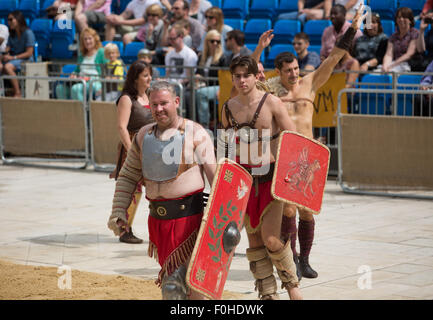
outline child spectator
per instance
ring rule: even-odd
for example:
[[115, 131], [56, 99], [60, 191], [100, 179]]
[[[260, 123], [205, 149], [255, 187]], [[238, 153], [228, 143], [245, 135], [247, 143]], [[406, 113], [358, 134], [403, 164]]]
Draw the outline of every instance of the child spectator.
[[[120, 55], [119, 49], [117, 45], [112, 43], [108, 43], [104, 48], [104, 56], [108, 61], [106, 65], [106, 78], [119, 80], [123, 80], [124, 72], [124, 67], [123, 62], [119, 59]], [[105, 101], [114, 101], [118, 96], [120, 91], [122, 91], [123, 87], [121, 84], [113, 83], [107, 83]]]
[[[144, 48], [140, 50], [137, 55], [137, 60], [143, 61], [149, 65], [153, 64], [152, 63], [153, 57], [152, 53], [148, 49]], [[154, 67], [152, 67], [152, 76], [155, 80], [156, 79], [160, 77], [160, 73], [158, 69]]]

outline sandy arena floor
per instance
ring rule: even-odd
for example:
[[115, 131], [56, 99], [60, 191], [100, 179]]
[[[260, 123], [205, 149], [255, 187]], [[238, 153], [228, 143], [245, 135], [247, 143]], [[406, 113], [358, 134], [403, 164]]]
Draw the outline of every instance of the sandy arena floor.
[[[71, 289], [62, 289], [58, 288], [67, 286], [67, 281], [62, 281], [67, 272], [61, 271], [54, 267], [30, 266], [15, 264], [5, 261], [0, 261], [0, 300], [93, 300], [105, 300], [109, 299], [120, 300], [161, 300], [161, 294], [160, 289], [155, 285], [153, 280], [145, 280], [137, 278], [115, 275], [105, 275], [94, 273], [75, 270], [71, 270]], [[231, 293], [226, 291], [223, 295], [223, 299], [235, 299], [240, 295], [235, 293]]]

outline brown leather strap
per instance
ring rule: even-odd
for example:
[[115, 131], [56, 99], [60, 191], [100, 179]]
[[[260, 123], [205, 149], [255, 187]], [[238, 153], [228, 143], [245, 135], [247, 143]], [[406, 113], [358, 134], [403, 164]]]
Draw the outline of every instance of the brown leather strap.
[[250, 127], [254, 127], [259, 115], [263, 105], [266, 99], [269, 94], [267, 91], [263, 96], [260, 102], [252, 120], [250, 123]]
[[239, 129], [240, 128], [244, 126], [247, 126], [253, 129], [258, 118], [263, 105], [266, 99], [269, 94], [267, 91], [263, 96], [254, 114], [253, 118], [250, 122], [246, 122], [239, 124], [234, 118], [229, 108], [228, 107], [228, 101], [223, 105], [223, 109], [225, 106], [225, 109], [227, 120], [231, 126], [226, 127], [226, 129], [231, 128]]

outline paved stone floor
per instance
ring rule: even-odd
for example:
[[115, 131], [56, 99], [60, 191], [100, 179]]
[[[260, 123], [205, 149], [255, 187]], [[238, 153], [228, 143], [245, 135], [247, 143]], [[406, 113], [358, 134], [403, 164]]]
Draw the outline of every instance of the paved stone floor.
[[[433, 299], [433, 201], [356, 195], [343, 193], [335, 181], [330, 180], [327, 184], [321, 213], [316, 218], [316, 233], [309, 262], [319, 273], [318, 279], [303, 279], [300, 284], [305, 299], [403, 299]], [[28, 265], [69, 266], [73, 269], [109, 274], [118, 274], [154, 279], [159, 271], [159, 265], [147, 255], [147, 241], [140, 245], [121, 244], [105, 225], [110, 214], [115, 181], [108, 179], [108, 174], [89, 170], [66, 170], [0, 165], [0, 259]], [[244, 230], [231, 267], [225, 289], [244, 294], [245, 300], [257, 298], [245, 253], [247, 242]], [[147, 202], [142, 200], [134, 222], [134, 232], [143, 239], [147, 239]], [[288, 299], [287, 294], [280, 289], [281, 299]]]

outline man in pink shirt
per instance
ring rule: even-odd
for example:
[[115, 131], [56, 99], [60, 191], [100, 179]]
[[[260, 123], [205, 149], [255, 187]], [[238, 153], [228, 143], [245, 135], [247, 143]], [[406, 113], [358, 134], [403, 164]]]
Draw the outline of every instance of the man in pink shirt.
[[111, 4], [112, 0], [79, 0], [76, 6], [75, 13], [75, 20], [78, 31], [79, 32], [85, 28], [95, 25], [102, 24], [106, 24], [106, 16], [110, 15], [111, 11]]
[[[321, 43], [321, 49], [320, 54], [321, 62], [327, 58], [334, 47], [336, 42], [340, 39], [351, 25], [351, 23], [345, 20], [346, 10], [344, 6], [340, 5], [334, 5], [331, 10], [330, 18], [332, 25], [326, 28], [323, 33]], [[352, 49], [347, 52], [336, 67], [335, 70], [350, 71], [359, 71], [359, 62], [351, 56], [350, 51], [352, 50], [357, 38], [361, 37], [363, 32], [358, 29], [352, 43]], [[359, 74], [355, 73], [348, 73], [346, 80], [346, 87], [351, 87], [350, 83], [354, 83]]]

